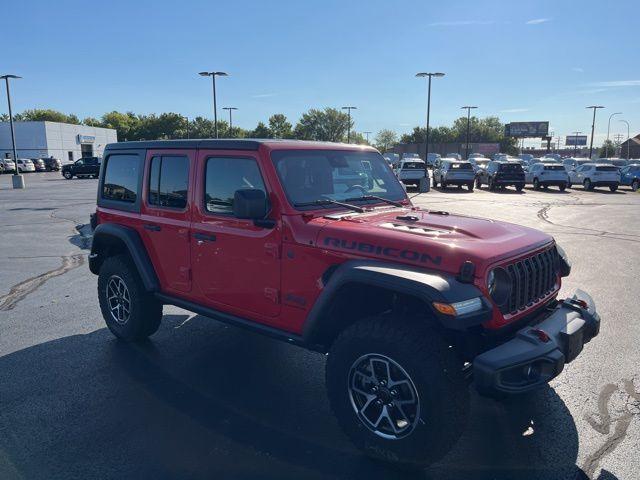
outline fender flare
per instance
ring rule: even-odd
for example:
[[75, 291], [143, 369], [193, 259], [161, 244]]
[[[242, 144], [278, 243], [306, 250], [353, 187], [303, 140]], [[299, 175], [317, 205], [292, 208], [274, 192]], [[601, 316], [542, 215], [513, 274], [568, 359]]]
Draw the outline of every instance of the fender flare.
[[125, 246], [136, 268], [146, 290], [150, 292], [155, 292], [159, 291], [159, 283], [157, 275], [141, 238], [137, 231], [129, 227], [113, 224], [99, 224], [94, 231], [91, 252], [89, 256], [89, 268], [91, 272], [97, 275], [99, 273], [100, 267], [105, 258], [101, 253], [101, 246], [109, 243], [115, 240], [121, 241]]
[[[330, 312], [333, 300], [343, 286], [350, 284], [359, 284], [382, 288], [394, 292], [411, 295], [423, 301], [431, 310], [435, 318], [447, 328], [462, 329], [488, 321], [492, 313], [492, 306], [475, 285], [458, 281], [453, 275], [431, 272], [392, 263], [363, 260], [350, 260], [337, 267], [326, 282], [325, 286], [306, 319], [303, 330], [303, 338], [307, 343], [323, 345], [329, 332], [324, 320]], [[454, 318], [440, 314], [432, 306], [432, 302], [453, 303], [470, 299], [480, 297], [483, 305], [481, 310]]]

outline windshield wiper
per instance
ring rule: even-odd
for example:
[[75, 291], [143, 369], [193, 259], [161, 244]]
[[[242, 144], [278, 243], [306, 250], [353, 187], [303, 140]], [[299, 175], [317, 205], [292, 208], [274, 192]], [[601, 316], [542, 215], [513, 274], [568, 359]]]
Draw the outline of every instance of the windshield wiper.
[[388, 199], [387, 199], [383, 197], [372, 195], [364, 195], [360, 197], [349, 198], [345, 200], [347, 201], [368, 200], [378, 200], [398, 207], [402, 207], [406, 206], [399, 202]]
[[295, 203], [293, 207], [317, 206], [328, 205], [336, 205], [341, 206], [360, 213], [364, 213], [365, 209], [361, 207], [347, 203], [340, 202], [335, 200], [327, 199], [320, 199], [309, 202]]

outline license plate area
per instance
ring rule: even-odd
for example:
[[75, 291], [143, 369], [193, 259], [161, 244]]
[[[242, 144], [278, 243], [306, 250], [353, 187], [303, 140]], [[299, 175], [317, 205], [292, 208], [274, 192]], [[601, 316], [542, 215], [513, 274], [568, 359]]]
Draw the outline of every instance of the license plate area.
[[569, 363], [581, 353], [584, 343], [584, 330], [585, 322], [581, 319], [575, 319], [567, 325], [560, 333], [560, 338], [565, 359], [565, 363]]

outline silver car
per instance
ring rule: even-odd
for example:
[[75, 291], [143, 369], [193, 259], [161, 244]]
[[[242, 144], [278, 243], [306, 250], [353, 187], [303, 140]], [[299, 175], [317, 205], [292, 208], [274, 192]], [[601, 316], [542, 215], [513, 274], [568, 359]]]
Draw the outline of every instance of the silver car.
[[528, 170], [525, 173], [525, 180], [527, 184], [532, 184], [535, 190], [542, 188], [546, 189], [550, 186], [558, 186], [561, 192], [565, 190], [569, 183], [569, 179], [567, 171], [564, 165], [557, 163], [546, 162], [544, 163], [536, 163], [530, 166]]
[[617, 190], [621, 180], [619, 168], [611, 164], [595, 163], [588, 163], [578, 166], [575, 170], [571, 171], [569, 176], [571, 185], [583, 185], [585, 190], [592, 190], [596, 187], [604, 186], [608, 186], [612, 192]]
[[446, 158], [437, 162], [433, 172], [433, 186], [436, 187], [439, 183], [443, 189], [450, 185], [456, 185], [459, 189], [465, 184], [469, 191], [473, 191], [474, 187], [475, 174], [475, 170], [471, 162], [465, 161], [460, 161]]

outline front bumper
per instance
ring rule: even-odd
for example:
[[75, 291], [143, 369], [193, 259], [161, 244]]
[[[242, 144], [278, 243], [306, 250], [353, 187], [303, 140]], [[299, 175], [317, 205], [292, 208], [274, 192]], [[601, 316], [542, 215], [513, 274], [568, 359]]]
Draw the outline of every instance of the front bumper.
[[572, 298], [559, 302], [550, 315], [537, 324], [529, 325], [516, 333], [514, 338], [477, 356], [473, 362], [473, 382], [479, 392], [490, 395], [498, 393], [522, 393], [543, 385], [560, 374], [565, 364], [571, 362], [581, 353], [583, 346], [600, 332], [600, 318], [596, 311], [592, 298], [583, 291], [577, 290]]

